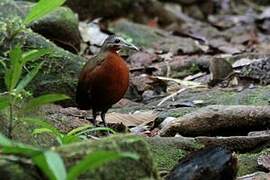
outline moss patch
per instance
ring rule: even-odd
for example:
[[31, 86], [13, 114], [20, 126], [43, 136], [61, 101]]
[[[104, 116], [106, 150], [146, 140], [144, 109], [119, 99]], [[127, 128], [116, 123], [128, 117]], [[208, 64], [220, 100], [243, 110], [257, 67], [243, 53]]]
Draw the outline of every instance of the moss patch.
[[260, 155], [267, 154], [269, 155], [270, 153], [270, 148], [263, 150], [260, 152], [252, 153], [240, 154], [238, 155], [239, 165], [238, 176], [242, 176], [244, 175], [253, 173], [257, 171], [262, 170], [258, 167], [257, 160]]
[[[150, 146], [150, 148], [153, 154], [154, 160], [157, 164], [159, 169], [162, 170], [170, 170], [176, 165], [178, 161], [185, 157], [186, 155], [192, 151], [199, 149], [203, 147], [204, 146], [198, 143], [194, 140], [194, 142], [186, 141], [185, 143], [182, 139], [180, 143], [178, 138], [173, 138], [157, 137], [155, 138], [148, 138], [146, 139]], [[184, 145], [187, 144], [186, 146]]]

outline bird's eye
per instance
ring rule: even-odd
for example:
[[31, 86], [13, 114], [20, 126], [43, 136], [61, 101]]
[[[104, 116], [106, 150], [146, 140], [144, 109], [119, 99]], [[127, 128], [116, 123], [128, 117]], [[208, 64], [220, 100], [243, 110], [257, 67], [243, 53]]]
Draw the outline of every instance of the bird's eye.
[[120, 41], [119, 39], [115, 39], [114, 42], [115, 43], [117, 44], [121, 42]]

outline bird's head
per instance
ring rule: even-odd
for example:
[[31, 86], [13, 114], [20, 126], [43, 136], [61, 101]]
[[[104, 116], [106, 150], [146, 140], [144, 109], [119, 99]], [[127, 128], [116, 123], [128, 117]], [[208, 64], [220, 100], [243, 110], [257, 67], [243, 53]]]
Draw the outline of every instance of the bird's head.
[[138, 51], [139, 49], [134, 45], [133, 44], [126, 41], [122, 38], [118, 36], [114, 35], [110, 35], [104, 42], [102, 46], [102, 50], [105, 51], [107, 50], [116, 51], [123, 49], [132, 49]]

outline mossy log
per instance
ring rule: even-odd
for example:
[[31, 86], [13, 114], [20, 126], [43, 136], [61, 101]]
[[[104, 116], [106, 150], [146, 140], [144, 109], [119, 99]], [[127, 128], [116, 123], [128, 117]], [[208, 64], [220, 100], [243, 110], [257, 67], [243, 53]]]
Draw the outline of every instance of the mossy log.
[[268, 129], [270, 126], [270, 106], [246, 106], [242, 105], [236, 106], [231, 106], [215, 105], [213, 106], [208, 106], [197, 111], [183, 116], [177, 119], [163, 128], [160, 132], [161, 136], [173, 136], [178, 133], [184, 136], [198, 136], [233, 135], [245, 135], [251, 131], [256, 131]]
[[160, 137], [146, 138], [145, 140], [149, 143], [151, 151], [153, 154], [154, 159], [157, 164], [159, 169], [170, 170], [179, 160], [183, 158], [188, 154], [204, 147], [215, 146], [220, 146], [224, 147], [229, 150], [240, 153], [245, 153], [253, 151], [259, 151], [264, 148], [270, 146], [270, 136], [233, 136], [231, 137], [197, 137], [193, 138], [189, 137]]
[[[150, 152], [147, 144], [142, 138], [135, 136], [128, 135], [126, 136], [116, 136], [96, 141], [86, 141], [56, 148], [55, 150], [61, 155], [64, 160], [67, 169], [76, 163], [86, 155], [92, 152], [98, 151], [102, 150], [102, 151], [106, 150], [122, 152], [130, 152], [138, 154], [140, 158], [136, 160], [125, 158], [109, 162], [103, 166], [94, 170], [87, 171], [87, 172], [81, 175], [80, 179], [107, 180], [115, 179], [122, 180], [126, 180], [153, 179], [159, 179], [156, 167], [154, 163]], [[27, 177], [27, 179], [36, 179], [36, 177], [40, 177], [40, 173], [33, 166], [31, 173], [23, 168], [29, 169], [29, 166], [20, 165], [14, 162], [6, 161], [4, 156], [0, 156], [0, 177], [7, 177], [7, 179], [23, 179], [20, 177]], [[15, 168], [2, 168], [7, 166]]]

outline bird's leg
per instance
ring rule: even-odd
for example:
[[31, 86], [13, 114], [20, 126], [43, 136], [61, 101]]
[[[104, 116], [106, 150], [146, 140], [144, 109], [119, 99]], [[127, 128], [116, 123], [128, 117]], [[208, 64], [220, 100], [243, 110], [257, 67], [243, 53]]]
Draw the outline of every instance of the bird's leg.
[[105, 117], [107, 110], [103, 111], [101, 113], [101, 118], [103, 122], [105, 128], [106, 126], [107, 128], [106, 120], [105, 122]]
[[[107, 113], [108, 109], [106, 110], [101, 112], [101, 118], [103, 122], [104, 126], [104, 127], [108, 127], [107, 126], [105, 119], [106, 111]], [[111, 135], [109, 131], [106, 131], [107, 136], [110, 136]]]
[[93, 118], [90, 120], [93, 125], [96, 126], [96, 123], [97, 111], [96, 112], [93, 108], [92, 115], [93, 113]]

